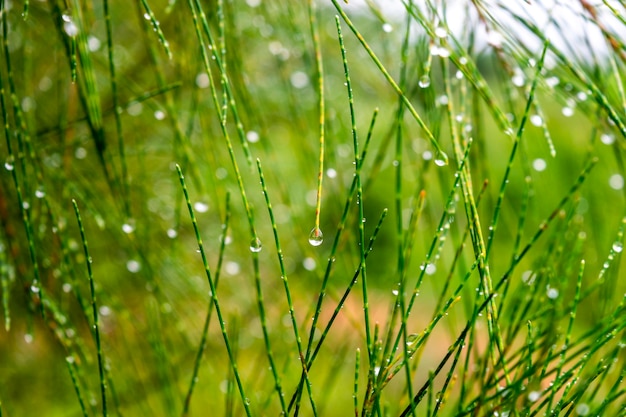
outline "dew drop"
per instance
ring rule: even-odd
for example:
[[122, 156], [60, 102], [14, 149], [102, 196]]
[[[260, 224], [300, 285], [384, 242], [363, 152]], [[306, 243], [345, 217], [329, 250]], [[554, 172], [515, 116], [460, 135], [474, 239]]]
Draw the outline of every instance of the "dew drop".
[[547, 164], [545, 160], [540, 158], [538, 158], [534, 160], [532, 164], [533, 168], [534, 169], [538, 172], [542, 172], [543, 171], [547, 168]]
[[617, 190], [621, 190], [624, 186], [624, 178], [619, 174], [613, 174], [609, 179], [609, 184], [612, 189]]
[[196, 202], [195, 204], [194, 202], [194, 207], [195, 211], [199, 213], [203, 213], [207, 212], [209, 208], [208, 204], [207, 204], [203, 202]]
[[260, 140], [260, 136], [258, 132], [251, 130], [246, 133], [246, 139], [251, 143], [256, 143]]
[[37, 189], [35, 192], [35, 196], [40, 199], [44, 197], [45, 197], [45, 192], [41, 189]]
[[24, 335], [24, 339], [27, 344], [31, 344], [33, 341], [33, 335], [29, 333], [27, 333]]
[[547, 289], [547, 297], [551, 299], [555, 299], [558, 298], [559, 294], [559, 293], [558, 289], [548, 286]]
[[393, 27], [392, 25], [388, 23], [384, 23], [382, 26], [382, 28], [385, 33], [389, 33], [393, 31]]
[[134, 223], [133, 225], [131, 221], [127, 222], [122, 225], [122, 231], [127, 234], [130, 234], [134, 232], [135, 228]]
[[323, 234], [321, 230], [316, 227], [311, 230], [311, 231], [309, 235], [309, 242], [311, 245], [316, 247], [321, 245], [323, 242]]
[[544, 123], [540, 115], [535, 114], [530, 117], [530, 122], [535, 126], [540, 126]]
[[446, 29], [443, 27], [437, 27], [435, 30], [435, 35], [439, 38], [444, 38], [446, 37], [448, 33]]
[[425, 74], [419, 80], [418, 84], [420, 88], [424, 89], [429, 87], [431, 82], [429, 76]]
[[203, 89], [208, 88], [210, 85], [210, 80], [207, 73], [200, 73], [195, 77], [195, 82], [197, 87]]
[[75, 37], [78, 33], [78, 28], [76, 24], [70, 19], [70, 20], [64, 22], [63, 26], [64, 30], [68, 36], [73, 37]]
[[528, 400], [531, 402], [535, 402], [541, 397], [541, 393], [537, 391], [531, 391], [528, 395]]
[[303, 261], [303, 266], [306, 270], [311, 271], [313, 271], [316, 267], [317, 266], [316, 262], [313, 258], [309, 257], [306, 257]]
[[448, 157], [446, 153], [442, 151], [439, 151], [435, 157], [434, 162], [437, 166], [442, 167], [447, 165], [448, 163]]
[[173, 239], [177, 237], [178, 236], [178, 232], [173, 228], [171, 228], [167, 230], [167, 236], [171, 239]]
[[6, 160], [4, 166], [7, 171], [13, 171], [14, 167], [14, 158], [13, 156], [9, 156]]
[[606, 145], [612, 145], [615, 141], [615, 136], [611, 134], [602, 134], [600, 138], [601, 142]]
[[623, 246], [622, 242], [617, 241], [613, 243], [612, 248], [614, 252], [618, 253], [622, 252], [623, 248]]
[[581, 416], [585, 416], [588, 415], [590, 411], [590, 407], [586, 404], [584, 403], [580, 403], [576, 408], [576, 413]]
[[128, 271], [132, 273], [136, 273], [140, 271], [141, 267], [141, 263], [136, 260], [129, 260], [126, 265]]
[[262, 249], [262, 244], [261, 240], [257, 237], [256, 237], [252, 239], [250, 243], [250, 251], [256, 253], [260, 252]]

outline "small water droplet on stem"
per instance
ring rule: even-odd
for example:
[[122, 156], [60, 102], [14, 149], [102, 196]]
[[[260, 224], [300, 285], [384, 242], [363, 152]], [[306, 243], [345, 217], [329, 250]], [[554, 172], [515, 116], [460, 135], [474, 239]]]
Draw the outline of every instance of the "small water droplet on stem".
[[261, 240], [257, 237], [256, 237], [252, 239], [250, 243], [250, 251], [256, 253], [260, 252], [262, 249], [262, 245]]

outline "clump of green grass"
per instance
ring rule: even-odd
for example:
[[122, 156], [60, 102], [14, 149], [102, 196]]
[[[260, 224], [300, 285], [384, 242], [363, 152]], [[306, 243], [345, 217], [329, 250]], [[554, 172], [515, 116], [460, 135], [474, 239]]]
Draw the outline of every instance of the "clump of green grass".
[[[445, 4], [405, 2], [400, 19], [370, 0], [362, 7], [335, 2], [280, 3], [265, 1], [143, 1], [130, 4], [58, 2], [16, 4], [0, 0], [1, 33], [0, 104], [5, 139], [0, 149], [5, 168], [0, 176], [0, 275], [4, 329], [0, 334], [0, 380], [0, 415], [53, 415], [267, 415], [445, 416], [625, 415], [626, 287], [620, 279], [625, 229], [623, 141], [626, 137], [622, 6], [581, 2], [568, 9], [602, 40], [583, 35], [584, 57], [572, 43], [559, 16], [540, 4], [458, 3], [469, 23], [459, 29]], [[533, 17], [544, 13], [545, 25]]]

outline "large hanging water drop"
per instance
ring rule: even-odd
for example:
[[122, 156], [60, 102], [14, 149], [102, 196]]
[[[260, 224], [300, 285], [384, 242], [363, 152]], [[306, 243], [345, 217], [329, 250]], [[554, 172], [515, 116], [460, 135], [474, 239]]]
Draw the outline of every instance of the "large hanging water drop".
[[316, 227], [311, 230], [311, 231], [309, 235], [309, 239], [308, 240], [311, 245], [316, 247], [321, 245], [323, 242], [323, 234], [320, 228]]

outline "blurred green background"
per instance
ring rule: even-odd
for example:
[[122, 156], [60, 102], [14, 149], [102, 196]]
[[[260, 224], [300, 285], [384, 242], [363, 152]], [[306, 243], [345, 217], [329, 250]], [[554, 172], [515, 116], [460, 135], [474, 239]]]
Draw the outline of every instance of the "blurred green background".
[[[209, 300], [209, 289], [175, 168], [178, 163], [184, 171], [213, 273], [217, 264], [228, 194], [231, 217], [220, 277], [219, 296], [253, 408], [261, 415], [278, 414], [259, 323], [247, 218], [211, 91], [187, 1], [148, 2], [172, 53], [169, 59], [143, 2], [109, 3], [117, 97], [112, 90], [104, 2], [53, 1], [31, 1], [25, 18], [22, 2], [3, 2], [4, 51], [0, 69], [4, 91], [6, 134], [15, 155], [12, 159], [5, 141], [0, 145], [0, 154], [11, 168], [0, 171], [1, 271], [10, 327], [0, 331], [0, 399], [6, 416], [82, 416], [65, 357], [72, 359], [89, 415], [96, 415], [100, 404], [96, 348], [90, 333], [89, 286], [81, 240], [71, 202], [74, 198], [80, 207], [91, 255], [109, 383], [111, 415], [179, 415], [190, 380]], [[223, 59], [252, 158], [261, 160], [279, 231], [296, 314], [305, 341], [332, 243], [354, 173], [350, 117], [332, 4], [320, 1], [317, 17], [324, 68], [326, 119], [326, 145], [321, 224], [326, 239], [320, 248], [308, 244], [308, 233], [314, 225], [319, 149], [315, 60], [307, 4], [299, 1], [223, 1], [223, 18], [219, 18], [217, 1], [201, 2], [214, 35], [226, 47]], [[592, 154], [600, 160], [546, 238], [540, 239], [513, 273], [510, 293], [530, 292], [521, 277], [530, 270], [546, 278], [536, 296], [550, 304], [546, 289], [559, 289], [557, 310], [569, 305], [575, 291], [574, 257], [586, 259], [585, 286], [592, 286], [611, 250], [624, 216], [623, 138], [592, 92], [561, 62], [543, 70], [535, 99], [543, 113], [533, 106], [505, 194], [490, 262], [492, 276], [500, 277], [509, 269], [518, 232], [525, 244], [565, 196]], [[444, 285], [467, 221], [460, 190], [452, 207], [445, 207], [459, 161], [454, 157], [446, 107], [447, 100], [456, 102], [455, 124], [464, 138], [474, 139], [469, 159], [475, 195], [489, 181], [478, 208], [487, 234], [512, 145], [473, 86], [450, 63], [452, 98], [444, 94], [440, 57], [430, 55], [434, 41], [413, 21], [404, 91], [451, 159], [447, 167], [433, 164], [434, 149], [407, 111], [402, 121], [402, 214], [406, 227], [419, 192], [425, 190], [425, 203], [406, 276], [415, 281], [443, 211], [454, 209], [450, 232], [420, 290], [419, 304], [411, 322], [418, 334], [430, 320]], [[372, 320], [385, 329], [393, 303], [392, 291], [398, 282], [394, 163], [398, 97], [345, 24], [343, 28], [354, 91], [356, 122], [362, 146], [374, 109], [380, 109], [363, 169], [365, 235], [369, 238], [384, 208], [390, 209], [367, 264]], [[227, 127], [263, 248], [259, 254], [261, 281], [274, 351], [288, 396], [296, 386], [300, 370], [266, 206], [255, 165], [247, 161], [232, 112], [227, 111]], [[355, 349], [365, 352], [361, 299], [352, 293], [330, 333], [311, 376], [320, 416], [351, 414]], [[515, 130], [523, 117], [526, 90], [532, 81], [540, 49], [525, 51], [515, 32], [499, 27], [508, 39], [500, 49], [472, 40], [472, 26], [460, 38]], [[219, 329], [214, 317], [192, 404], [193, 415], [241, 415]], [[342, 4], [393, 78], [400, 80], [404, 19], [392, 20], [386, 10]], [[474, 274], [460, 301], [442, 321], [421, 354], [416, 380], [422, 385], [471, 314], [478, 279]], [[322, 317], [328, 317], [359, 265], [358, 218], [353, 209], [338, 247]], [[574, 334], [583, 334], [619, 302], [626, 286], [620, 278], [620, 250], [597, 294], [580, 301]], [[623, 61], [616, 52], [613, 62], [598, 56], [574, 64], [592, 79], [623, 118]], [[406, 404], [402, 381], [393, 381], [386, 410], [394, 416]], [[475, 259], [468, 240], [453, 276], [456, 284]], [[32, 289], [35, 272], [22, 216], [27, 213], [41, 286]], [[218, 100], [224, 100], [218, 67], [211, 62]], [[21, 210], [12, 173], [16, 171], [25, 210]], [[544, 127], [548, 130], [557, 155], [551, 157]], [[426, 73], [432, 82], [426, 89], [418, 85]], [[516, 305], [507, 304], [502, 317], [514, 314]], [[42, 298], [47, 313], [44, 321], [39, 314]], [[526, 220], [521, 231], [517, 228], [523, 211]], [[78, 78], [71, 78], [75, 58]], [[119, 131], [114, 109], [119, 106]], [[528, 192], [527, 212], [521, 207]]]

